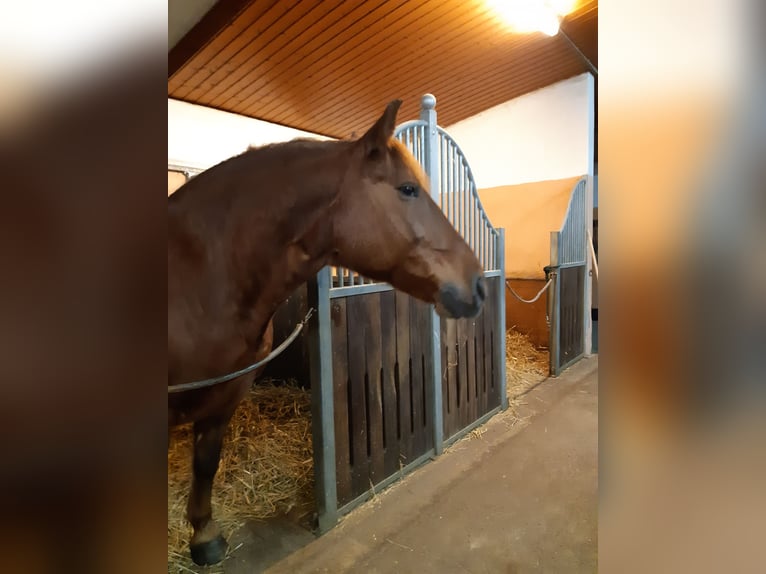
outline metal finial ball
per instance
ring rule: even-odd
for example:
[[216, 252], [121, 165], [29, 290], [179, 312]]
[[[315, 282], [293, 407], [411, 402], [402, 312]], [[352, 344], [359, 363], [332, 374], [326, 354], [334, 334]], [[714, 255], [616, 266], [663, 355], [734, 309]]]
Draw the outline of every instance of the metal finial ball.
[[436, 97], [431, 94], [426, 94], [422, 96], [421, 101], [422, 108], [427, 109], [435, 109], [436, 101]]

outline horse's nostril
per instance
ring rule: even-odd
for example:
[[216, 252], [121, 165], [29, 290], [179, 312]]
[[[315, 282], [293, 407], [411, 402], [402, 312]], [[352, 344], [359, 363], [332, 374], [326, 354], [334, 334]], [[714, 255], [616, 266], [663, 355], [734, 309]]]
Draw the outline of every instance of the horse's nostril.
[[486, 298], [486, 287], [485, 282], [483, 276], [477, 275], [475, 280], [474, 291], [476, 296], [482, 301]]

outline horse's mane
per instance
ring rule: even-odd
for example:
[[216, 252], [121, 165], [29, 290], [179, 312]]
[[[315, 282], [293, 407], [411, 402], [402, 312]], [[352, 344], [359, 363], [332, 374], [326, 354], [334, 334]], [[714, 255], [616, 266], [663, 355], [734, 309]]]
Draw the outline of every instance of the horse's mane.
[[250, 145], [245, 151], [226, 159], [204, 171], [188, 181], [172, 194], [168, 199], [171, 204], [180, 202], [183, 197], [188, 194], [190, 190], [198, 186], [204, 181], [210, 181], [210, 178], [220, 177], [242, 166], [244, 161], [248, 161], [249, 166], [268, 166], [271, 162], [278, 161], [285, 157], [331, 149], [338, 145], [349, 145], [347, 140], [321, 140], [310, 138], [297, 138], [289, 141], [266, 144], [261, 146]]
[[296, 138], [288, 141], [282, 142], [271, 143], [260, 146], [250, 145], [242, 154], [271, 150], [281, 150], [287, 148], [295, 148], [305, 150], [310, 150], [322, 147], [327, 147], [327, 144], [338, 143], [338, 140], [322, 140], [304, 137], [302, 138]]
[[[285, 157], [281, 154], [291, 154], [297, 152], [317, 152], [323, 150], [327, 151], [338, 146], [344, 146], [353, 145], [356, 140], [349, 139], [335, 140], [322, 140], [304, 137], [283, 142], [271, 143], [260, 146], [249, 145], [247, 149], [239, 154], [225, 160], [196, 176], [187, 182], [168, 198], [169, 203], [176, 203], [193, 188], [197, 186], [203, 181], [208, 180], [215, 172], [219, 176], [228, 170], [235, 169], [235, 165], [242, 165], [241, 163], [248, 155], [255, 164], [266, 165]], [[420, 183], [427, 189], [427, 179], [420, 165], [403, 143], [392, 137], [388, 145], [390, 150], [409, 166], [410, 170], [417, 176]]]

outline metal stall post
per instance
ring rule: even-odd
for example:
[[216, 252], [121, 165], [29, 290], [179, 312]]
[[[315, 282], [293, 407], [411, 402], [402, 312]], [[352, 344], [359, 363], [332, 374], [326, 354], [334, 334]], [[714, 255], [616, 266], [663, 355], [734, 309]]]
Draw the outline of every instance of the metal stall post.
[[560, 285], [559, 251], [561, 236], [561, 231], [554, 231], [550, 233], [551, 256], [551, 273], [552, 283], [549, 289], [549, 295], [552, 299], [550, 319], [549, 343], [550, 355], [550, 374], [557, 377], [559, 373], [560, 355]]
[[584, 343], [583, 354], [590, 357], [592, 350], [592, 328], [591, 309], [592, 305], [593, 259], [589, 239], [591, 236], [593, 228], [593, 176], [588, 174], [587, 178], [586, 189], [583, 208], [585, 213], [584, 224], [585, 230], [583, 239], [585, 244], [585, 260], [583, 302], [583, 316], [584, 320], [583, 331]]
[[[434, 452], [436, 456], [442, 454], [444, 441], [442, 389], [441, 354], [441, 329], [440, 318], [432, 305], [430, 315], [430, 333], [433, 361], [432, 376], [433, 398], [429, 406], [429, 415], [433, 423]], [[424, 161], [426, 175], [428, 176], [432, 196], [438, 205], [440, 205], [440, 169], [439, 138], [436, 109], [435, 111], [436, 99], [432, 94], [425, 94], [421, 99], [421, 105], [420, 120], [427, 122], [424, 147], [425, 156]]]
[[500, 270], [498, 293], [497, 330], [498, 333], [497, 342], [498, 347], [497, 354], [499, 360], [498, 371], [500, 374], [501, 409], [504, 410], [508, 408], [508, 400], [506, 388], [506, 347], [505, 343], [506, 333], [506, 319], [505, 282], [506, 278], [505, 251], [505, 232], [504, 228], [499, 228], [496, 240], [498, 243], [496, 252], [498, 260], [496, 265]]
[[325, 266], [317, 275], [316, 280], [308, 282], [308, 297], [309, 305], [317, 310], [316, 320], [310, 322], [309, 339], [311, 383], [313, 452], [315, 473], [315, 493], [317, 504], [319, 533], [323, 533], [331, 529], [338, 521], [334, 419], [334, 393], [333, 382], [330, 301], [331, 269]]

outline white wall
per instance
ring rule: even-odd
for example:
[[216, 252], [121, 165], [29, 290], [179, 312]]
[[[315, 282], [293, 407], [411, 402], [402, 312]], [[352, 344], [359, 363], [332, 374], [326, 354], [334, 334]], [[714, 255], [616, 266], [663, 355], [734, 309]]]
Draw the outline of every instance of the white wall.
[[589, 107], [591, 94], [589, 84], [593, 81], [589, 74], [582, 74], [498, 105], [470, 118], [446, 127], [466, 155], [479, 188], [485, 188], [580, 176], [591, 172], [588, 149], [591, 144]]
[[257, 146], [291, 140], [300, 137], [311, 137], [321, 139], [331, 139], [323, 136], [286, 127], [275, 124], [173, 99], [168, 99], [168, 163], [179, 166], [206, 169], [244, 151], [251, 145]]
[[[594, 175], [595, 114], [595, 80], [590, 74], [586, 73], [506, 102], [470, 118], [446, 127], [466, 155], [479, 188], [483, 189], [588, 175], [590, 186], [586, 210], [587, 228], [592, 229], [593, 205], [597, 203]], [[585, 320], [584, 330], [586, 355], [590, 354], [592, 325], [590, 313], [592, 294], [592, 276], [586, 275], [584, 294]], [[587, 269], [591, 268], [590, 251], [586, 250]], [[540, 229], [547, 236], [551, 229]]]

